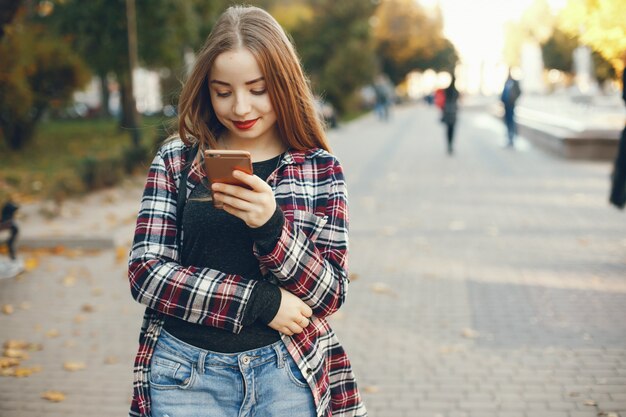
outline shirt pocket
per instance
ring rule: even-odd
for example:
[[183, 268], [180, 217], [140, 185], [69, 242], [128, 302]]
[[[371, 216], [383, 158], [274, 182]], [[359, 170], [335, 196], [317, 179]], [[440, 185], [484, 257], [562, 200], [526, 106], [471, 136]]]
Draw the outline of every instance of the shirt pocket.
[[293, 222], [312, 242], [316, 241], [322, 231], [328, 220], [328, 216], [320, 216], [310, 212], [301, 210], [293, 210]]

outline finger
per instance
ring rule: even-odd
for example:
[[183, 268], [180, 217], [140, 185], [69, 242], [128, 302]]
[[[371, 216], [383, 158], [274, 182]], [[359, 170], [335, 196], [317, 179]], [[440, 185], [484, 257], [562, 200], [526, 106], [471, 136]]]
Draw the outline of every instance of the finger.
[[233, 173], [233, 177], [241, 181], [249, 186], [256, 191], [263, 191], [267, 185], [267, 183], [259, 178], [258, 176], [254, 175], [247, 174], [236, 169]]
[[299, 325], [294, 322], [287, 326], [291, 331], [294, 334], [298, 334], [302, 332], [303, 330], [303, 328]]
[[221, 183], [215, 183], [211, 185], [212, 192], [218, 192], [227, 195], [233, 196], [243, 200], [249, 201], [253, 201], [255, 198], [256, 192], [250, 190], [244, 187], [236, 185]]
[[304, 306], [301, 312], [302, 315], [308, 318], [312, 316], [313, 315], [313, 311], [312, 310], [308, 305], [304, 304]]
[[250, 202], [228, 195], [221, 193], [214, 193], [214, 197], [218, 202], [222, 202], [224, 205], [228, 205], [238, 210], [243, 211], [249, 211], [254, 207]]
[[285, 326], [285, 327], [282, 328], [281, 333], [282, 333], [286, 335], [291, 336], [293, 335], [293, 333], [290, 329], [290, 328]]
[[223, 210], [232, 215], [240, 219], [245, 221], [246, 216], [246, 212], [226, 204], [224, 204], [222, 208], [223, 208]]
[[301, 318], [297, 323], [298, 325], [304, 329], [305, 328], [310, 324], [310, 320], [309, 319], [305, 317], [301, 317]]

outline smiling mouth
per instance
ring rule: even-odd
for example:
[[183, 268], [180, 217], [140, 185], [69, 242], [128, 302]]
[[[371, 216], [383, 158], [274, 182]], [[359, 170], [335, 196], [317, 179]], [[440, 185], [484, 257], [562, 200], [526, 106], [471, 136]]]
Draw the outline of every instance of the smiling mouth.
[[258, 120], [258, 118], [256, 119], [244, 121], [233, 121], [233, 123], [238, 129], [243, 130], [247, 130], [251, 128], [255, 125]]

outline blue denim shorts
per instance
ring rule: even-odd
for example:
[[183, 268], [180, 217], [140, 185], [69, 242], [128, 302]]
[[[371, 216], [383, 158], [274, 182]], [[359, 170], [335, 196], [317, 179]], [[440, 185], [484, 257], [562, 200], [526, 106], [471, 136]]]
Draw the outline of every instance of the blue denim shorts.
[[270, 417], [275, 416], [306, 417], [316, 417], [316, 412], [312, 392], [298, 367], [289, 354], [282, 341], [258, 349], [232, 354], [211, 352], [188, 344], [162, 330], [152, 357], [150, 378], [151, 413], [153, 417], [242, 417], [247, 416]]

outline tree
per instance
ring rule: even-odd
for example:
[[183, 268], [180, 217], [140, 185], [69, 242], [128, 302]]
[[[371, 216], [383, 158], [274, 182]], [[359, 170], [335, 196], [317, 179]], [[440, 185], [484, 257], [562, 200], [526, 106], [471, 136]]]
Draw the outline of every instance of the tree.
[[20, 6], [20, 1], [14, 0], [0, 0], [0, 39], [4, 36], [5, 30], [5, 25], [8, 25], [14, 18]]
[[80, 59], [63, 40], [50, 35], [43, 27], [25, 22], [23, 16], [19, 16], [0, 41], [0, 56], [12, 59], [0, 59], [0, 130], [4, 139], [10, 148], [16, 150], [22, 148], [32, 137], [37, 124], [48, 107], [59, 107], [67, 101], [75, 90], [85, 85], [89, 77], [88, 71]]
[[292, 34], [306, 71], [310, 74], [314, 89], [329, 99], [341, 113], [349, 108], [352, 94], [357, 88], [370, 82], [376, 70], [376, 65], [373, 44], [370, 32], [369, 20], [374, 9], [372, 2], [360, 0], [343, 0], [339, 2], [332, 0], [309, 0], [310, 14], [302, 13], [303, 17], [310, 16], [294, 28]]
[[568, 73], [572, 73], [573, 69], [573, 51], [580, 45], [577, 39], [568, 35], [559, 29], [555, 29], [550, 37], [541, 45], [542, 49], [542, 54], [545, 68], [552, 69], [556, 69]]
[[410, 71], [430, 69], [452, 71], [458, 60], [458, 56], [452, 43], [443, 36], [443, 22], [440, 10], [436, 8], [429, 11], [413, 0], [383, 0], [376, 10], [374, 17], [374, 35], [377, 53], [380, 59], [383, 71], [396, 83], [401, 82]]
[[[109, 74], [114, 74], [119, 83], [122, 97], [123, 115], [120, 126], [127, 126], [132, 109], [128, 109], [128, 101], [123, 98], [130, 97], [126, 8], [126, 0], [91, 0], [87, 2], [78, 0], [66, 0], [55, 4], [54, 11], [43, 19], [57, 32], [71, 41], [74, 47], [104, 83]], [[174, 74], [182, 74], [184, 65], [183, 54], [186, 48], [196, 48], [204, 39], [214, 21], [217, 13], [225, 4], [225, 0], [207, 2], [200, 0], [136, 0], [139, 61], [142, 66], [153, 68], [170, 68]], [[106, 93], [105, 84], [102, 90]]]
[[[575, 49], [582, 44], [577, 37], [565, 33], [557, 27], [551, 35], [542, 45], [542, 53], [545, 67], [551, 69], [556, 69], [564, 72], [570, 74], [574, 73], [573, 62], [573, 54]], [[616, 75], [615, 69], [607, 59], [603, 55], [596, 51], [592, 51], [593, 66], [595, 78], [601, 84], [610, 79], [614, 79]]]
[[[504, 61], [511, 67], [519, 66], [522, 47], [524, 43], [529, 42], [542, 45], [551, 37], [555, 24], [555, 17], [549, 5], [546, 0], [535, 0], [523, 13], [519, 20], [507, 22], [505, 29]], [[563, 40], [559, 37], [558, 41]]]
[[565, 7], [561, 11], [558, 21], [559, 28], [572, 36], [578, 36], [582, 44], [587, 45], [600, 54], [611, 63], [617, 73], [621, 73], [624, 64], [621, 57], [626, 49], [626, 2], [622, 0], [569, 0]]

